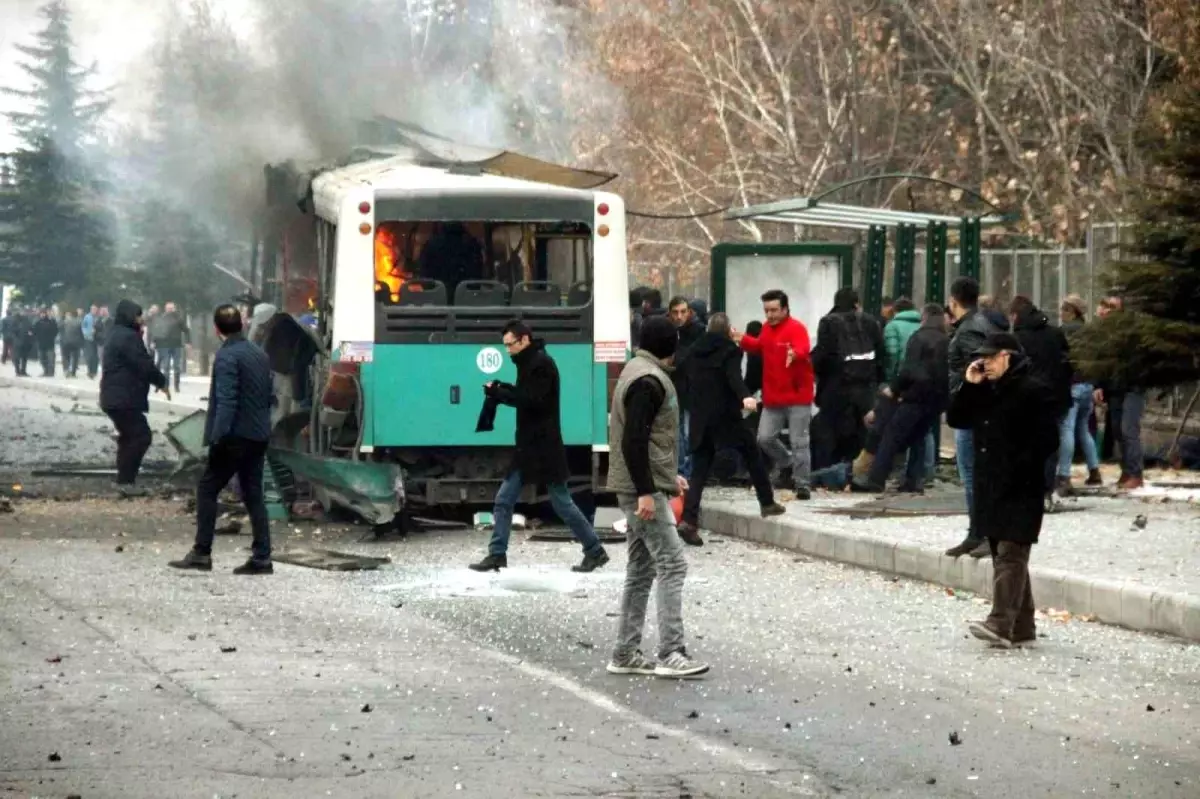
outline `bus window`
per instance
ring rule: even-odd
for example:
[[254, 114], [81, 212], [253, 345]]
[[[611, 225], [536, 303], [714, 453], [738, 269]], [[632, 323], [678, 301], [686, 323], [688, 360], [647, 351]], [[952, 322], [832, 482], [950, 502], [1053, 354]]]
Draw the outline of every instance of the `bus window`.
[[375, 235], [375, 295], [378, 302], [385, 305], [488, 306], [580, 307], [590, 302], [592, 273], [590, 231], [585, 224], [569, 223], [386, 221], [378, 223]]

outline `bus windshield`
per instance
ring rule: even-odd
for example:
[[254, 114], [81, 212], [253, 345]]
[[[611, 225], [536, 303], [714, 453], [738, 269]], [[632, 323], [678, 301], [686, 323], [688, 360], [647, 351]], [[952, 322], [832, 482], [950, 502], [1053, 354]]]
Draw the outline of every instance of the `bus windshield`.
[[382, 221], [377, 224], [374, 242], [375, 297], [378, 305], [569, 307], [585, 306], [590, 300], [593, 275], [591, 230], [579, 222], [429, 221]]

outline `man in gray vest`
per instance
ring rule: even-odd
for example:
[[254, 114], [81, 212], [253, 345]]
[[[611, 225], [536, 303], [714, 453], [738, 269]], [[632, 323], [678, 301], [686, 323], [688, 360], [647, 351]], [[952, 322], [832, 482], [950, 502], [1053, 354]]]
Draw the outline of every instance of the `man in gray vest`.
[[[687, 490], [687, 482], [678, 472], [679, 401], [669, 372], [678, 346], [678, 331], [668, 318], [647, 317], [640, 332], [640, 348], [624, 368], [614, 388], [609, 428], [610, 456], [608, 488], [615, 493], [627, 523], [628, 562], [621, 604], [618, 638], [607, 672], [615, 674], [637, 674], [676, 678], [692, 677], [708, 672], [708, 666], [692, 660], [685, 649], [682, 616], [682, 593], [687, 567], [669, 498]], [[649, 595], [656, 578], [659, 645], [657, 662], [644, 656], [640, 648]]]

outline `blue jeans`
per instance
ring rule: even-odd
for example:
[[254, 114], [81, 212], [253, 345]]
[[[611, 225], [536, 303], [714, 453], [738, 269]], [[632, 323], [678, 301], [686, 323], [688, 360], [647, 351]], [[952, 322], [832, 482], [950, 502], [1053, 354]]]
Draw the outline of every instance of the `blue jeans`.
[[1077, 440], [1082, 449], [1088, 470], [1093, 470], [1099, 468], [1099, 459], [1095, 443], [1089, 431], [1088, 424], [1093, 408], [1093, 385], [1089, 383], [1078, 383], [1071, 386], [1072, 403], [1061, 422], [1059, 431], [1060, 445], [1058, 454], [1057, 475], [1064, 478], [1069, 478]]
[[[494, 526], [488, 552], [493, 555], [505, 555], [511, 532], [513, 514], [524, 484], [519, 470], [514, 470], [507, 475], [496, 495], [493, 511]], [[547, 486], [551, 504], [555, 512], [566, 524], [583, 547], [585, 555], [598, 554], [603, 548], [592, 525], [575, 504], [565, 483], [555, 483]]]
[[678, 453], [678, 474], [687, 479], [691, 479], [692, 469], [692, 459], [688, 434], [689, 415], [686, 411], [680, 413], [679, 418]]
[[157, 367], [171, 383], [173, 370], [174, 374], [173, 385], [176, 391], [179, 392], [183, 363], [183, 348], [158, 348], [156, 352]]
[[973, 488], [974, 466], [974, 448], [973, 431], [955, 429], [956, 459], [959, 476], [964, 485], [969, 521], [968, 536], [974, 536], [974, 492]]

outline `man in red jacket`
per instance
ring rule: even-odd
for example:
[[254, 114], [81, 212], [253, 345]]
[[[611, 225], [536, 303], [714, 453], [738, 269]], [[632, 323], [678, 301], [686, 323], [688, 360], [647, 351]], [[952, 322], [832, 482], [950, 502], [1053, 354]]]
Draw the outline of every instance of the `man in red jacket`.
[[[759, 337], [737, 333], [736, 338], [744, 351], [761, 357], [763, 371], [762, 412], [757, 433], [758, 444], [768, 455], [779, 472], [777, 487], [785, 487], [788, 481], [794, 487], [797, 499], [810, 499], [809, 483], [811, 468], [809, 429], [815, 388], [809, 335], [804, 325], [790, 315], [787, 293], [773, 288], [761, 296], [766, 322]], [[785, 426], [789, 432], [790, 454], [778, 439]]]

